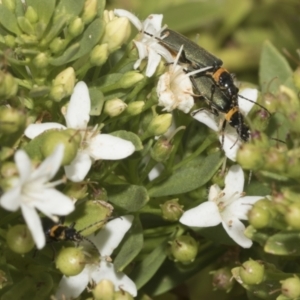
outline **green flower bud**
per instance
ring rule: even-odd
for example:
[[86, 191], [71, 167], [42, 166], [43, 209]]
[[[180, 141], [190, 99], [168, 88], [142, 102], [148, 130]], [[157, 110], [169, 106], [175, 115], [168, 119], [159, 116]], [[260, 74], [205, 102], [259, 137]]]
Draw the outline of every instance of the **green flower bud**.
[[268, 153], [266, 153], [263, 155], [264, 163], [264, 168], [268, 170], [277, 172], [281, 172], [285, 171], [286, 167], [286, 164], [285, 153], [280, 152], [280, 150], [279, 150], [274, 147], [273, 147], [269, 149]]
[[243, 169], [253, 170], [257, 170], [261, 168], [263, 166], [264, 162], [260, 148], [252, 144], [243, 144], [240, 148], [237, 153], [237, 162], [241, 165]]
[[282, 191], [283, 198], [293, 202], [297, 202], [299, 201], [300, 187], [298, 186], [290, 186], [292, 187], [281, 188], [281, 193]]
[[209, 273], [214, 275], [213, 276], [212, 283], [215, 290], [220, 290], [224, 291], [228, 293], [233, 288], [234, 282], [235, 281], [231, 280], [232, 276], [231, 271], [228, 267], [225, 267]]
[[84, 24], [81, 18], [78, 17], [75, 19], [69, 24], [68, 29], [68, 33], [73, 37], [75, 37], [79, 35], [83, 32], [84, 28]]
[[87, 192], [88, 188], [87, 184], [85, 183], [81, 183], [69, 182], [66, 186], [64, 190], [64, 194], [72, 199], [77, 199], [77, 200], [85, 198], [88, 194]]
[[251, 260], [244, 262], [242, 266], [239, 269], [239, 274], [244, 285], [245, 284], [250, 285], [259, 284], [263, 281], [264, 277], [264, 265], [257, 261]]
[[60, 250], [55, 260], [56, 268], [58, 268], [64, 275], [69, 276], [74, 276], [78, 274], [84, 269], [85, 265], [85, 256], [83, 252], [80, 248], [71, 247], [67, 247]]
[[81, 16], [83, 22], [86, 24], [90, 23], [96, 16], [97, 15], [97, 11], [98, 1], [96, 0], [86, 0], [84, 5], [83, 12]]
[[104, 279], [98, 283], [92, 291], [95, 300], [114, 300], [114, 286], [112, 282]]
[[130, 71], [126, 73], [125, 73], [122, 77], [119, 82], [120, 86], [120, 87], [125, 89], [130, 88], [137, 84], [140, 81], [144, 79], [144, 75], [136, 71]]
[[38, 41], [39, 42], [36, 36], [31, 34], [32, 35], [28, 34], [23, 34], [19, 36], [20, 40], [20, 43], [23, 43], [29, 45], [38, 45]]
[[159, 138], [151, 149], [150, 152], [151, 157], [156, 161], [159, 162], [165, 162], [169, 158], [172, 151], [174, 147], [166, 138], [162, 136], [162, 137]]
[[131, 27], [130, 22], [127, 18], [123, 17], [117, 18], [116, 16], [115, 18], [111, 20], [107, 23], [105, 28], [105, 32], [101, 40], [101, 43], [107, 43], [109, 52], [111, 53], [115, 51], [121, 47], [128, 39], [131, 33]]
[[300, 203], [293, 203], [287, 206], [287, 211], [284, 217], [285, 217], [285, 220], [292, 229], [300, 230]]
[[293, 74], [293, 77], [294, 83], [298, 90], [300, 90], [300, 68], [298, 65], [298, 67]]
[[35, 57], [32, 62], [33, 62], [33, 63], [37, 69], [42, 69], [47, 67], [49, 63], [49, 55], [47, 53], [43, 52], [42, 52], [35, 56]]
[[90, 62], [92, 66], [101, 66], [106, 62], [109, 55], [108, 46], [108, 44], [103, 44], [95, 46], [91, 52], [90, 57]]
[[2, 71], [0, 71], [0, 97], [5, 98], [10, 98], [16, 95], [18, 90], [18, 84], [14, 77], [9, 73], [5, 73]]
[[65, 146], [64, 156], [62, 161], [62, 165], [69, 165], [73, 160], [76, 156], [81, 140], [81, 136], [79, 132], [71, 129], [65, 130], [54, 130], [48, 131], [44, 133], [44, 141], [41, 147], [41, 152], [44, 157], [45, 158], [51, 155], [59, 143]]
[[265, 93], [263, 96], [263, 98], [262, 105], [272, 114], [276, 112], [277, 112], [278, 108], [278, 99], [271, 93]]
[[49, 47], [52, 52], [52, 53], [56, 54], [62, 51], [66, 48], [67, 44], [66, 40], [61, 39], [60, 37], [56, 37], [56, 39], [55, 37], [51, 43], [50, 43]]
[[176, 261], [184, 263], [188, 263], [193, 262], [198, 252], [198, 244], [195, 239], [190, 236], [186, 235], [183, 235], [170, 242], [171, 246], [171, 252], [175, 260]]
[[60, 101], [64, 98], [71, 95], [73, 91], [75, 84], [76, 77], [74, 69], [70, 67], [59, 73], [53, 81], [52, 83], [52, 87], [50, 93], [51, 98], [55, 101]]
[[11, 35], [6, 35], [5, 37], [4, 35], [4, 40], [6, 45], [10, 48], [14, 48], [16, 44], [15, 37]]
[[26, 225], [23, 225], [19, 224], [21, 225], [16, 225], [12, 227], [8, 230], [6, 238], [7, 242], [8, 245], [11, 250], [17, 253], [22, 254], [28, 253], [30, 251], [34, 248], [34, 242], [33, 240], [30, 232]]
[[38, 15], [34, 8], [32, 6], [28, 6], [26, 10], [25, 15], [26, 19], [28, 19], [31, 24], [33, 24], [37, 23], [39, 18], [38, 19]]
[[268, 226], [271, 220], [271, 217], [269, 212], [260, 207], [255, 207], [255, 206], [249, 211], [248, 216], [248, 220], [249, 222], [254, 228], [259, 229], [263, 228]]
[[163, 114], [155, 116], [151, 121], [147, 129], [147, 133], [151, 136], [158, 136], [163, 134], [168, 130], [172, 123], [172, 114], [168, 113], [164, 114]]
[[23, 17], [18, 17], [17, 19], [19, 27], [21, 28], [23, 32], [29, 34], [29, 35], [33, 35], [35, 33], [34, 29], [32, 25], [27, 18]]
[[132, 300], [134, 299], [128, 292], [124, 291], [118, 291], [114, 293], [114, 298], [112, 299], [117, 300]]
[[125, 102], [120, 99], [116, 98], [114, 99], [108, 100], [105, 102], [104, 113], [111, 117], [115, 117], [119, 115], [126, 109], [127, 105]]
[[281, 285], [281, 292], [284, 296], [289, 298], [290, 299], [298, 299], [300, 296], [300, 280], [297, 276], [293, 276], [295, 277], [288, 278], [282, 281], [280, 281]]
[[292, 178], [299, 179], [300, 179], [300, 171], [299, 167], [300, 163], [300, 148], [294, 148], [296, 149], [292, 149], [287, 152], [287, 175]]
[[1, 163], [0, 174], [3, 178], [9, 178], [13, 176], [17, 176], [18, 174], [18, 170], [14, 162], [10, 162], [9, 161]]
[[142, 112], [145, 105], [145, 102], [143, 101], [136, 101], [134, 102], [130, 102], [127, 107], [126, 112], [127, 115], [134, 116], [140, 114]]
[[8, 107], [4, 106], [0, 107], [0, 133], [6, 134], [12, 134], [21, 130], [25, 129], [26, 121], [26, 116], [25, 118], [24, 112]]
[[183, 206], [178, 203], [178, 199], [171, 199], [173, 200], [166, 201], [164, 204], [160, 205], [162, 212], [162, 217], [166, 220], [173, 222], [178, 221], [181, 216], [182, 216], [183, 212]]

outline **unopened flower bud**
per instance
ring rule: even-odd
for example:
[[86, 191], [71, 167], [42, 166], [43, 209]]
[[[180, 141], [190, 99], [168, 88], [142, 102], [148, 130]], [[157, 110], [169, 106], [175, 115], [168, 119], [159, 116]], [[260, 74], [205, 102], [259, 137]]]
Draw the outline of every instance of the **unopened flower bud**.
[[121, 88], [127, 89], [125, 88], [130, 88], [136, 84], [140, 81], [144, 79], [144, 75], [136, 71], [130, 71], [126, 73], [122, 76], [122, 77], [119, 82]]
[[134, 299], [128, 292], [124, 291], [118, 291], [114, 293], [114, 298], [112, 299], [117, 300], [132, 300]]
[[127, 104], [123, 101], [120, 99], [116, 98], [114, 99], [108, 100], [105, 102], [104, 113], [106, 113], [108, 116], [113, 117], [120, 115], [126, 108], [127, 106]]
[[100, 66], [104, 64], [107, 60], [109, 53], [108, 48], [108, 44], [104, 43], [106, 44], [96, 45], [91, 52], [90, 57], [90, 62], [92, 66]]
[[16, 94], [18, 90], [18, 86], [17, 82], [13, 76], [9, 73], [6, 73], [2, 71], [0, 71], [0, 97], [5, 98], [10, 98], [16, 95]]
[[34, 24], [38, 22], [38, 15], [34, 8], [32, 6], [28, 6], [26, 10], [25, 15], [26, 19], [28, 19], [31, 24]]
[[263, 99], [262, 104], [271, 114], [276, 112], [278, 109], [278, 101], [277, 97], [275, 97], [273, 93], [268, 92], [263, 95]]
[[130, 102], [127, 107], [126, 112], [126, 114], [132, 116], [140, 114], [142, 112], [145, 105], [145, 102], [143, 101], [133, 101], [135, 102]]
[[285, 215], [285, 219], [289, 226], [293, 229], [299, 230], [300, 228], [300, 203], [293, 203], [289, 205], [288, 205], [286, 214]]
[[53, 100], [58, 102], [67, 96], [71, 95], [73, 91], [75, 84], [76, 77], [74, 69], [71, 66], [58, 74], [55, 78], [52, 83], [52, 87], [50, 93], [50, 95]]
[[52, 52], [52, 53], [56, 54], [62, 51], [66, 48], [67, 44], [65, 40], [61, 39], [60, 37], [56, 37], [56, 39], [55, 37], [51, 43], [50, 43], [49, 47]]
[[131, 33], [131, 27], [130, 23], [128, 19], [124, 17], [116, 17], [107, 23], [105, 28], [105, 32], [101, 40], [101, 43], [107, 43], [109, 52], [111, 53], [115, 51], [121, 47], [127, 40], [129, 37]]
[[4, 40], [7, 47], [12, 48], [14, 48], [16, 43], [15, 38], [14, 36], [10, 35], [6, 35], [5, 37], [4, 35]]
[[37, 45], [39, 41], [38, 42], [37, 36], [36, 36], [32, 34], [21, 34], [19, 37], [21, 42], [28, 45]]
[[172, 114], [168, 113], [164, 114], [163, 114], [155, 116], [151, 121], [147, 129], [147, 133], [150, 135], [154, 136], [158, 136], [163, 134], [168, 130], [172, 123]]
[[32, 250], [34, 246], [34, 242], [33, 240], [30, 232], [26, 225], [25, 225], [19, 224], [21, 225], [16, 225], [12, 227], [8, 230], [6, 238], [9, 248], [13, 251], [20, 254], [24, 254]]
[[268, 152], [263, 155], [264, 163], [264, 168], [270, 171], [278, 172], [282, 172], [285, 171], [286, 167], [286, 164], [285, 153], [282, 152], [274, 147], [271, 147]]
[[15, 10], [16, 5], [15, 1], [17, 0], [2, 0], [1, 3], [12, 12], [16, 11]]
[[254, 228], [259, 229], [264, 228], [268, 226], [271, 220], [271, 217], [269, 212], [260, 207], [256, 207], [254, 206], [248, 213], [248, 220], [249, 222]]
[[195, 257], [197, 256], [198, 250], [198, 244], [195, 239], [190, 236], [186, 235], [184, 235], [177, 238], [171, 242], [171, 252], [176, 261], [184, 263], [188, 263], [194, 261]]
[[178, 203], [178, 199], [171, 199], [173, 200], [166, 201], [164, 204], [160, 205], [162, 212], [162, 217], [166, 220], [173, 222], [178, 221], [182, 215], [183, 213], [183, 206]]
[[294, 83], [298, 90], [300, 90], [300, 68], [298, 65], [298, 67], [293, 74], [293, 77]]
[[17, 176], [18, 174], [18, 170], [14, 162], [10, 162], [9, 161], [1, 163], [0, 172], [1, 177], [6, 178], [11, 178], [13, 176]]
[[300, 280], [297, 276], [293, 276], [295, 277], [288, 278], [282, 281], [280, 281], [281, 285], [281, 291], [282, 295], [283, 295], [289, 299], [298, 299], [300, 296]]
[[55, 261], [56, 266], [64, 275], [69, 276], [74, 276], [78, 274], [84, 269], [85, 265], [85, 256], [83, 252], [80, 248], [70, 247], [66, 247], [68, 248], [62, 248], [58, 254]]
[[72, 199], [77, 199], [77, 200], [85, 198], [88, 194], [87, 193], [88, 185], [85, 183], [81, 183], [69, 182], [66, 186], [64, 190], [64, 194]]
[[31, 35], [34, 34], [34, 28], [30, 22], [27, 18], [22, 16], [23, 17], [18, 17], [17, 19], [19, 27], [23, 30], [22, 31], [26, 33]]
[[104, 279], [98, 283], [92, 291], [95, 300], [113, 300], [114, 298], [114, 286], [112, 282], [108, 280]]
[[169, 158], [172, 151], [174, 147], [166, 138], [162, 136], [156, 141], [155, 145], [151, 148], [150, 153], [151, 157], [156, 161], [159, 162], [163, 162], [167, 160]]
[[225, 268], [222, 268], [212, 272], [209, 273], [212, 274], [213, 274], [212, 284], [213, 284], [214, 289], [224, 291], [228, 293], [232, 288], [234, 284], [234, 281], [230, 279], [232, 279], [232, 275], [230, 269], [227, 267], [223, 267]]
[[258, 284], [262, 282], [264, 278], [264, 265], [257, 261], [251, 260], [250, 260], [243, 263], [239, 270], [239, 274], [243, 283], [243, 284], [250, 285]]
[[71, 129], [62, 130], [61, 131], [55, 130], [48, 131], [43, 133], [44, 137], [44, 141], [40, 149], [42, 154], [45, 158], [51, 155], [56, 148], [58, 144], [62, 144], [65, 146], [64, 151], [64, 156], [62, 161], [62, 165], [69, 165], [73, 160], [76, 156], [81, 140], [81, 136], [79, 132]]
[[264, 160], [261, 153], [260, 148], [252, 144], [243, 144], [240, 148], [237, 153], [237, 162], [241, 165], [243, 169], [253, 170], [257, 170], [261, 168], [263, 166]]
[[43, 52], [42, 52], [35, 56], [34, 60], [33, 58], [33, 63], [37, 69], [42, 69], [48, 66], [49, 62], [49, 58], [47, 53]]
[[83, 12], [81, 16], [83, 22], [86, 24], [90, 23], [95, 17], [97, 14], [97, 4], [98, 6], [97, 0], [86, 0], [84, 4]]
[[25, 128], [26, 119], [24, 113], [24, 112], [8, 107], [3, 106], [1, 107], [0, 108], [0, 133], [7, 134], [11, 134], [16, 132]]
[[83, 32], [84, 28], [84, 24], [81, 18], [78, 17], [72, 21], [71, 22], [68, 27], [68, 33], [73, 37], [75, 37], [79, 35]]

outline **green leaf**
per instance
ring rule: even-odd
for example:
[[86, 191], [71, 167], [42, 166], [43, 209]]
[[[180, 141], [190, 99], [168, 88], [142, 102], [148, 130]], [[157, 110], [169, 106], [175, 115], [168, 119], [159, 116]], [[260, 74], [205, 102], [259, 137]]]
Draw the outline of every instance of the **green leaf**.
[[107, 187], [107, 191], [109, 196], [109, 201], [118, 207], [123, 209], [129, 212], [135, 212], [142, 208], [148, 201], [149, 197], [147, 191], [143, 186], [131, 185], [115, 185]]
[[299, 231], [282, 231], [270, 237], [267, 241], [265, 245], [264, 250], [265, 252], [270, 253], [274, 255], [298, 256], [300, 255], [300, 250], [299, 246], [300, 242], [300, 235]]
[[16, 17], [14, 13], [10, 11], [7, 7], [2, 4], [0, 4], [0, 22], [2, 26], [12, 33], [16, 33], [14, 34], [19, 35], [22, 33], [19, 28], [18, 26]]
[[123, 130], [118, 130], [120, 131], [111, 132], [110, 134], [114, 136], [119, 137], [126, 140], [130, 141], [134, 144], [136, 152], [137, 151], [139, 151], [143, 149], [143, 145], [140, 139], [137, 135], [132, 132], [127, 131]]
[[135, 282], [137, 289], [139, 289], [143, 286], [150, 280], [160, 267], [164, 261], [166, 257], [166, 252], [165, 250], [167, 242], [165, 241], [165, 242], [160, 244], [141, 262], [136, 266], [130, 275], [131, 279]]
[[[266, 92], [276, 93], [278, 91], [280, 84], [283, 84], [288, 78], [292, 77], [292, 70], [288, 63], [282, 54], [273, 46], [271, 42], [267, 41], [264, 44], [262, 51], [260, 62], [259, 78], [263, 93]], [[272, 83], [268, 88], [268, 83], [275, 78], [277, 78], [274, 83]]]
[[[77, 59], [83, 56], [91, 51], [93, 47], [97, 44], [101, 37], [104, 32], [104, 23], [103, 21], [99, 19], [95, 19], [88, 27], [84, 32], [80, 39], [78, 40], [76, 44], [76, 49], [78, 45], [79, 46], [79, 50], [73, 53], [75, 54], [71, 55], [70, 54], [70, 50], [74, 45], [68, 48], [62, 56], [56, 58], [51, 61], [51, 64], [55, 66], [59, 66], [69, 62]], [[65, 54], [68, 53], [68, 55]]]
[[103, 88], [107, 86], [111, 85], [117, 82], [122, 78], [123, 74], [121, 73], [112, 73], [114, 74], [109, 74], [101, 77], [97, 79], [97, 80], [92, 83], [96, 85], [97, 86], [101, 86], [99, 87]]
[[131, 263], [134, 258], [138, 255], [141, 250], [143, 246], [144, 239], [143, 238], [143, 229], [140, 221], [138, 216], [135, 218], [133, 223], [127, 235], [126, 233], [126, 238], [122, 243], [120, 250], [118, 254], [114, 260], [114, 266], [117, 270], [118, 272], [123, 271], [125, 267]]
[[50, 63], [55, 66], [59, 66], [64, 64], [69, 61], [73, 59], [76, 54], [79, 50], [80, 49], [80, 45], [81, 44], [77, 43], [67, 48], [67, 49], [62, 55], [58, 57], [53, 59]]
[[89, 87], [89, 91], [91, 102], [91, 108], [90, 115], [93, 116], [99, 116], [101, 113], [104, 103], [104, 96], [102, 92], [97, 88], [95, 87], [91, 87], [90, 89]]
[[69, 19], [73, 17], [74, 16], [76, 17], [80, 14], [83, 9], [85, 0], [75, 0], [77, 1], [71, 0], [61, 0], [57, 6], [57, 7], [55, 11], [55, 15], [54, 19], [55, 19], [61, 15], [66, 15], [68, 18]]
[[49, 0], [45, 1], [35, 0], [26, 0], [26, 3], [28, 6], [32, 6], [36, 12], [38, 16], [39, 20], [46, 24], [48, 24], [51, 18], [54, 11], [55, 5], [56, 0]]
[[185, 193], [201, 187], [211, 179], [222, 163], [224, 158], [222, 153], [218, 152], [210, 155], [202, 159], [196, 158], [187, 165], [177, 170], [170, 176], [166, 180], [150, 189], [149, 192], [150, 197], [158, 197], [179, 194]]

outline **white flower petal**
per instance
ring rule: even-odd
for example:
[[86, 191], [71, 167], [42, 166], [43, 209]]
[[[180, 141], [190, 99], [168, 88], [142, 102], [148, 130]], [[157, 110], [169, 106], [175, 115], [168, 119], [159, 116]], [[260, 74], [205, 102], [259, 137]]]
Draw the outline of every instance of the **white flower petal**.
[[148, 177], [149, 181], [151, 181], [158, 177], [162, 172], [164, 169], [164, 165], [160, 163], [159, 163], [155, 165], [152, 170], [148, 173]]
[[39, 180], [42, 182], [46, 182], [53, 178], [59, 169], [64, 155], [64, 150], [65, 148], [63, 144], [59, 144], [55, 149], [52, 154], [45, 159], [39, 166], [37, 169], [33, 171], [30, 177], [30, 180]]
[[115, 248], [119, 245], [126, 233], [130, 228], [132, 224], [134, 217], [131, 215], [127, 215], [115, 219], [107, 223], [104, 228], [99, 231], [95, 236], [89, 236], [89, 238], [97, 247], [102, 256], [110, 256]]
[[244, 235], [245, 227], [243, 223], [236, 218], [228, 220], [227, 219], [222, 221], [222, 224], [228, 235], [238, 244], [242, 247], [245, 248], [250, 248], [252, 245], [252, 241]]
[[226, 157], [233, 161], [236, 161], [236, 156], [237, 152], [240, 147], [242, 143], [242, 142], [239, 137], [235, 128], [232, 127], [227, 124], [225, 129], [224, 136], [224, 141], [221, 133], [219, 139], [221, 146], [223, 142], [223, 149], [225, 153]]
[[134, 297], [137, 295], [137, 291], [136, 287], [134, 283], [128, 276], [121, 272], [117, 272], [115, 269], [113, 264], [105, 261], [101, 261], [100, 264], [100, 268], [97, 272], [93, 272], [92, 275], [93, 280], [98, 283], [103, 280], [107, 280], [111, 281], [114, 285], [116, 291], [122, 290], [126, 291]]
[[250, 100], [252, 100], [250, 101], [248, 101], [245, 99], [241, 97], [238, 98], [239, 108], [243, 115], [245, 116], [249, 113], [253, 106], [256, 101], [257, 101], [258, 97], [258, 90], [256, 89], [249, 88], [245, 88], [238, 94], [240, 95]]
[[53, 188], [49, 188], [47, 189], [43, 189], [37, 196], [39, 197], [38, 201], [35, 202], [35, 207], [39, 210], [44, 214], [50, 218], [52, 218], [52, 215], [67, 215], [73, 211], [75, 207], [73, 201], [62, 193]]
[[15, 154], [14, 159], [19, 173], [20, 183], [23, 184], [29, 178], [32, 171], [32, 168], [31, 161], [28, 156], [26, 152], [23, 150], [18, 150]]
[[218, 132], [219, 130], [218, 123], [216, 122], [216, 118], [214, 114], [213, 114], [207, 110], [203, 109], [202, 109], [197, 112], [198, 111], [193, 111], [191, 114], [193, 118], [200, 122], [204, 124], [214, 131]]
[[93, 159], [97, 160], [101, 159], [108, 160], [116, 160], [125, 158], [131, 155], [135, 150], [134, 145], [129, 141], [107, 134], [100, 134], [92, 138], [90, 142], [88, 150], [89, 154]]
[[68, 106], [67, 111], [65, 117], [68, 128], [78, 129], [82, 130], [86, 129], [90, 118], [89, 114], [91, 109], [91, 102], [87, 85], [82, 81], [76, 84]]
[[247, 214], [248, 212], [257, 201], [264, 198], [263, 196], [245, 196], [232, 203], [228, 206], [228, 210], [232, 211], [237, 218], [241, 220], [246, 220], [248, 219]]
[[221, 217], [219, 210], [215, 202], [209, 201], [203, 203], [198, 206], [187, 211], [183, 214], [179, 221], [183, 224], [192, 227], [209, 227], [218, 225], [222, 220]]
[[90, 156], [85, 152], [78, 152], [76, 157], [75, 158], [71, 163], [71, 164], [64, 167], [66, 175], [68, 179], [74, 182], [79, 182], [83, 180], [89, 171], [91, 167], [92, 163], [92, 160]]
[[208, 201], [216, 201], [214, 200], [218, 199], [220, 192], [221, 194], [221, 190], [220, 187], [216, 184], [215, 184], [210, 187], [208, 197]]
[[128, 18], [131, 23], [140, 31], [142, 30], [142, 22], [133, 14], [126, 10], [120, 9], [115, 9], [114, 12], [115, 15], [119, 17], [124, 17]]
[[139, 56], [139, 58], [135, 63], [133, 67], [135, 68], [133, 69], [137, 69], [140, 65], [141, 61], [146, 58], [148, 54], [148, 50], [146, 46], [142, 43], [138, 41], [134, 41], [136, 40], [132, 41], [134, 42], [137, 48]]
[[72, 298], [72, 299], [77, 297], [80, 295], [87, 285], [89, 281], [89, 277], [90, 271], [88, 266], [86, 266], [83, 270], [82, 272], [75, 276], [71, 276], [69, 277], [63, 276], [60, 282], [55, 297], [59, 300], [68, 300]]
[[160, 29], [161, 31], [161, 27], [163, 16], [162, 14], [152, 14], [148, 16], [143, 23], [143, 31], [144, 31], [153, 35], [155, 35]]
[[244, 174], [242, 169], [238, 164], [231, 166], [225, 178], [225, 187], [223, 191], [224, 195], [225, 194], [224, 198], [233, 197], [231, 196], [235, 195], [236, 199], [239, 199], [244, 187]]
[[33, 124], [29, 125], [26, 129], [24, 133], [27, 138], [33, 139], [42, 133], [48, 130], [55, 129], [65, 129], [67, 128], [63, 125], [58, 123], [52, 122], [46, 122], [48, 123]]
[[161, 59], [161, 57], [157, 52], [150, 48], [149, 47], [148, 54], [148, 62], [145, 74], [147, 77], [151, 77], [154, 74], [157, 67], [158, 66]]
[[1, 206], [7, 210], [11, 211], [15, 211], [19, 208], [21, 200], [21, 190], [22, 186], [19, 184], [17, 185], [6, 192], [4, 193], [0, 199], [0, 202]]
[[21, 203], [21, 208], [23, 216], [28, 227], [31, 233], [33, 239], [38, 249], [42, 249], [44, 246], [46, 241], [45, 236], [40, 218], [35, 209], [26, 205], [22, 204]]

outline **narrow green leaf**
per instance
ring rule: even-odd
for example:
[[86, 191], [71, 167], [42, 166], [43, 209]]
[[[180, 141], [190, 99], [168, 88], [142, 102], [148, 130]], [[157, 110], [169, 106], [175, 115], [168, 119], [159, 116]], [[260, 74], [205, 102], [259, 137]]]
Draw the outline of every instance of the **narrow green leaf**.
[[76, 54], [79, 50], [80, 49], [80, 45], [81, 44], [77, 43], [67, 48], [67, 49], [62, 55], [56, 58], [51, 61], [51, 64], [55, 66], [59, 66], [64, 64], [73, 59]]
[[19, 28], [17, 22], [17, 20], [15, 14], [2, 4], [0, 4], [0, 22], [2, 26], [12, 33], [16, 33], [14, 34], [19, 35], [22, 33]]
[[149, 192], [150, 197], [158, 197], [179, 194], [185, 193], [201, 187], [211, 179], [220, 166], [224, 158], [222, 154], [219, 152], [210, 155], [200, 160], [197, 158], [187, 165], [189, 166], [184, 166], [176, 171], [164, 181], [150, 189]]
[[39, 21], [41, 21], [46, 24], [48, 24], [51, 18], [54, 11], [55, 5], [56, 0], [49, 0], [45, 1], [35, 0], [26, 0], [26, 4], [29, 6], [32, 6], [37, 13], [38, 15]]
[[[259, 78], [260, 84], [262, 88], [262, 92], [268, 92], [275, 93], [278, 91], [280, 84], [283, 84], [288, 78], [292, 77], [292, 70], [288, 63], [282, 54], [275, 48], [271, 42], [266, 41], [263, 47], [260, 62]], [[268, 87], [268, 83], [274, 78], [278, 78], [275, 82]]]
[[54, 19], [55, 19], [60, 15], [67, 15], [69, 20], [71, 18], [74, 16], [77, 17], [81, 12], [83, 9], [84, 4], [85, 0], [75, 0], [77, 1], [71, 0], [61, 0], [57, 6], [55, 11], [55, 15]]
[[91, 100], [91, 108], [90, 115], [93, 116], [99, 116], [101, 113], [103, 107], [104, 101], [104, 96], [102, 92], [97, 88], [95, 87], [91, 87], [90, 89], [89, 87], [89, 92]]
[[139, 210], [141, 208], [148, 202], [149, 198], [147, 191], [143, 186], [131, 185], [115, 185], [107, 187], [107, 191], [109, 196], [109, 201], [118, 207], [130, 212], [135, 212]]
[[166, 257], [166, 252], [165, 250], [166, 246], [166, 242], [165, 242], [163, 243], [162, 243], [156, 248], [138, 265], [135, 268], [130, 275], [131, 279], [135, 282], [137, 289], [139, 289], [143, 286], [150, 280], [160, 267], [164, 261]]
[[143, 229], [140, 221], [138, 216], [135, 218], [133, 223], [127, 235], [126, 233], [126, 238], [123, 242], [121, 246], [120, 250], [118, 254], [114, 260], [114, 266], [117, 270], [118, 272], [123, 271], [125, 267], [131, 263], [134, 258], [138, 255], [141, 250], [143, 246], [144, 239], [143, 238]]
[[127, 131], [123, 130], [118, 130], [120, 131], [111, 132], [110, 134], [114, 136], [119, 137], [126, 140], [130, 141], [134, 144], [136, 152], [137, 151], [139, 151], [143, 149], [143, 145], [140, 139], [137, 135], [132, 132]]
[[267, 241], [265, 245], [264, 250], [265, 252], [270, 253], [274, 255], [297, 256], [299, 256], [300, 254], [300, 250], [299, 246], [300, 242], [300, 235], [299, 231], [282, 231], [270, 237]]

